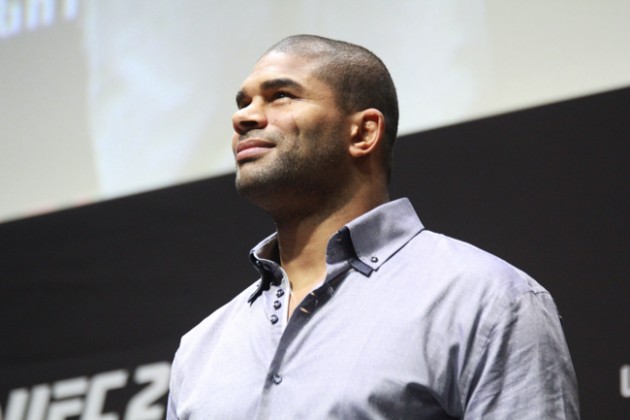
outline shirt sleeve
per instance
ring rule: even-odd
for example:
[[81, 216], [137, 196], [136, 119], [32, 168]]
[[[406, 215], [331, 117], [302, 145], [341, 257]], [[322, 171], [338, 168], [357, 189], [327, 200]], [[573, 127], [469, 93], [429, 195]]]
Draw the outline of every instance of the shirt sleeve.
[[179, 420], [179, 418], [176, 413], [175, 406], [172, 394], [170, 393], [169, 392], [167, 409], [166, 420]]
[[465, 404], [465, 419], [533, 419], [579, 419], [579, 408], [576, 378], [556, 307], [549, 293], [531, 291], [522, 295], [503, 310], [492, 329], [468, 387]]
[[166, 416], [166, 420], [180, 420], [177, 414], [176, 402], [179, 391], [179, 370], [178, 357], [179, 349], [175, 356], [171, 367], [169, 389]]

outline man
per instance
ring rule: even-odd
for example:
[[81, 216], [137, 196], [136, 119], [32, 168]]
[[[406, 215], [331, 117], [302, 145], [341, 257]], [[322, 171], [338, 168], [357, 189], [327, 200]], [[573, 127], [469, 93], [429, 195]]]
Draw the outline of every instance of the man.
[[237, 94], [233, 144], [237, 167], [236, 185], [239, 192], [272, 215], [278, 230], [254, 248], [249, 256], [262, 278], [183, 337], [173, 365], [168, 414], [169, 419], [312, 419], [344, 418], [493, 419], [574, 419], [579, 417], [575, 376], [554, 303], [548, 292], [524, 273], [493, 256], [464, 243], [425, 230], [407, 199], [389, 202], [388, 189], [391, 150], [397, 131], [398, 109], [395, 89], [387, 69], [377, 57], [360, 46], [313, 36], [293, 36], [278, 42], [259, 60]]

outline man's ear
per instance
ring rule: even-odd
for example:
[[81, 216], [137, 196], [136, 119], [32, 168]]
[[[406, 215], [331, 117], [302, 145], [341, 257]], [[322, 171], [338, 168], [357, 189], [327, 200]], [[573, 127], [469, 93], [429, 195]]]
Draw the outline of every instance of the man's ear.
[[351, 142], [349, 146], [349, 151], [352, 157], [359, 157], [366, 156], [375, 151], [383, 139], [385, 127], [385, 122], [383, 114], [378, 110], [374, 108], [369, 108], [364, 110], [357, 112], [352, 116], [353, 120]]

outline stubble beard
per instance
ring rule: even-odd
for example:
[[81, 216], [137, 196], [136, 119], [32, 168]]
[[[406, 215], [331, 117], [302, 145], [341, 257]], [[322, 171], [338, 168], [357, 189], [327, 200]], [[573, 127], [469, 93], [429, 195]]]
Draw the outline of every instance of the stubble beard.
[[347, 153], [339, 137], [340, 125], [333, 127], [320, 126], [310, 129], [301, 139], [309, 144], [295, 144], [287, 149], [280, 151], [284, 138], [278, 135], [273, 138], [278, 148], [275, 158], [268, 162], [250, 162], [243, 164], [252, 166], [238, 170], [235, 183], [238, 192], [260, 207], [274, 214], [283, 210], [296, 212], [310, 210], [316, 211], [318, 207], [330, 205], [341, 197], [348, 175]]

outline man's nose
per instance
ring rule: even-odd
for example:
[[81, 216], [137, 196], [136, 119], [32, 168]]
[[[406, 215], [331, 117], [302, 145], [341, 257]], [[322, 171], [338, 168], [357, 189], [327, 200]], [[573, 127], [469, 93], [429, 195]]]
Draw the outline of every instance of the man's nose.
[[239, 134], [245, 134], [251, 130], [264, 128], [267, 124], [267, 118], [263, 108], [257, 101], [252, 101], [251, 103], [235, 112], [232, 118], [234, 130]]

